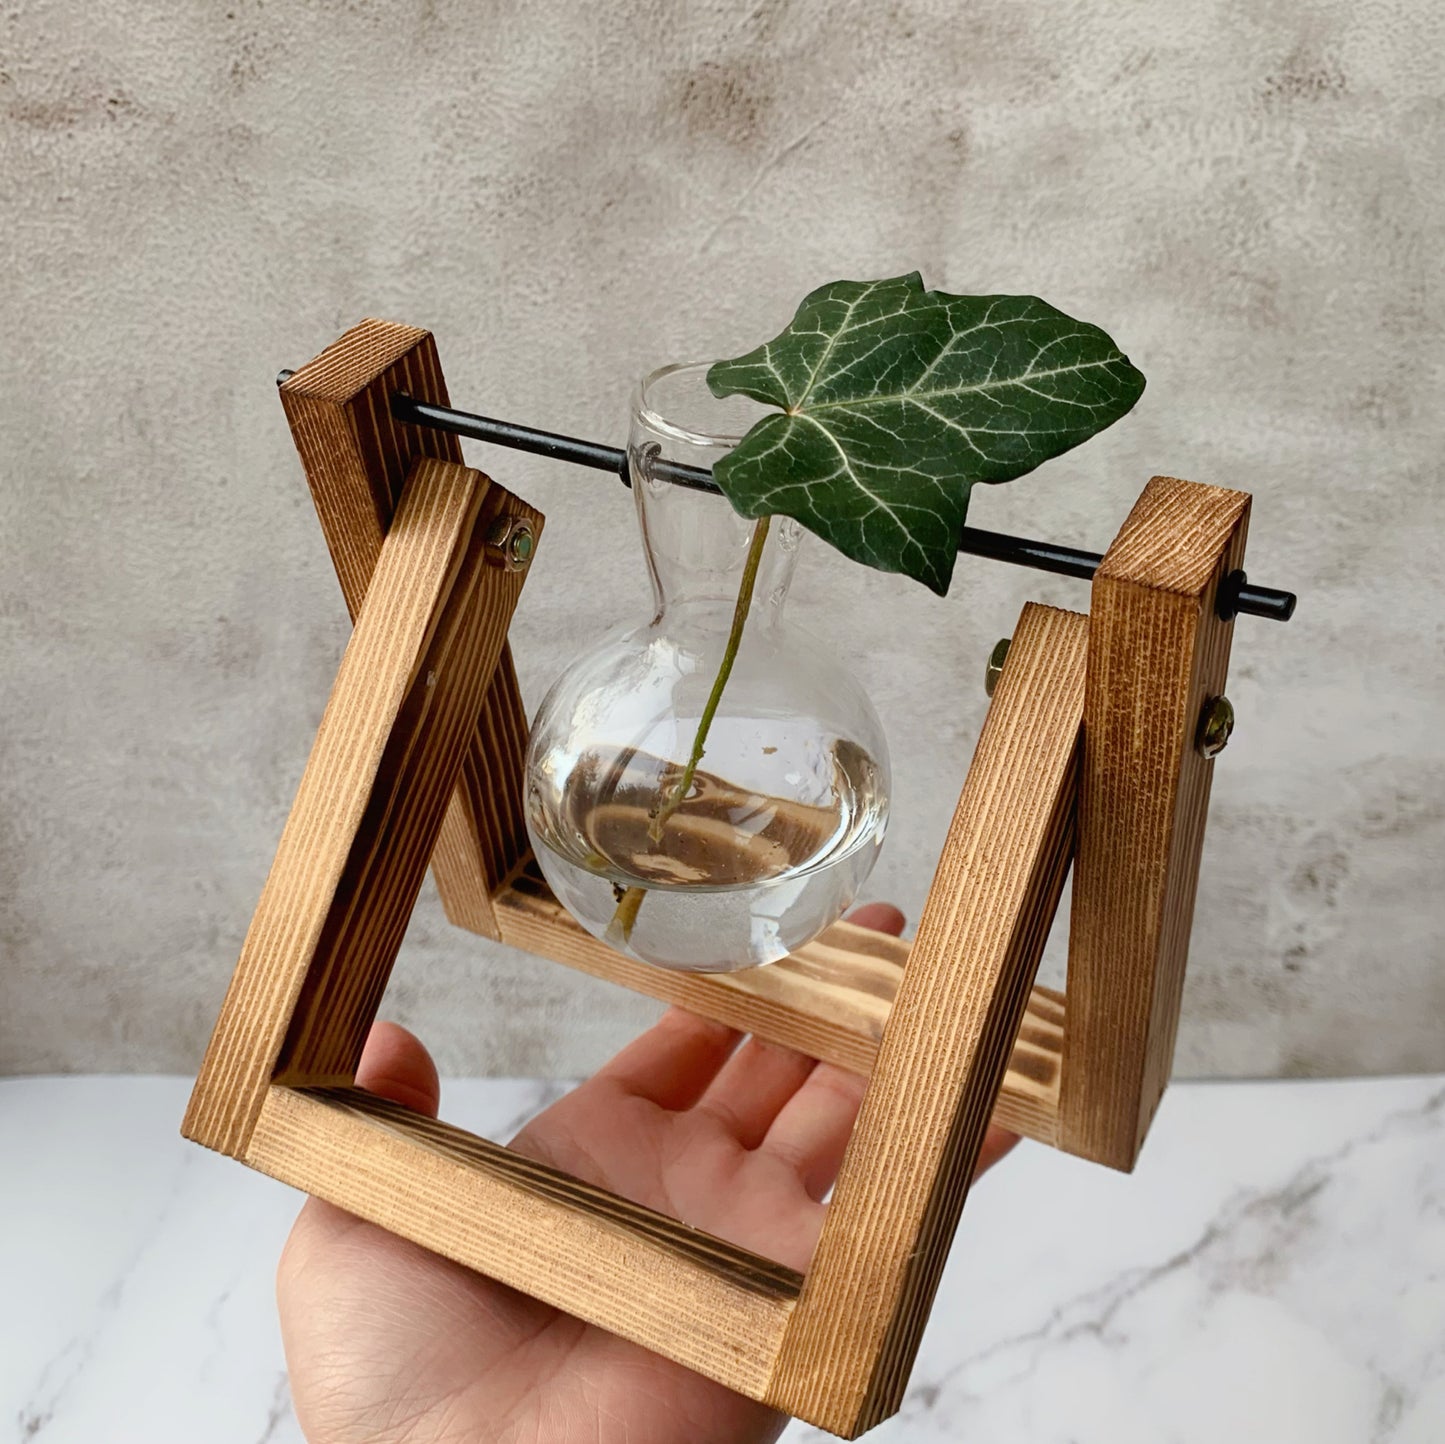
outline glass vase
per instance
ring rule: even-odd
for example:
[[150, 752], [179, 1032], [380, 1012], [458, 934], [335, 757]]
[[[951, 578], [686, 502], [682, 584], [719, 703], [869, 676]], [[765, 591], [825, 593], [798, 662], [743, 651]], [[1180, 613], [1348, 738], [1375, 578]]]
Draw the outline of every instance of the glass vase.
[[774, 962], [818, 935], [852, 903], [877, 858], [888, 816], [889, 762], [881, 725], [866, 692], [820, 641], [784, 617], [803, 530], [789, 518], [744, 519], [721, 496], [667, 480], [670, 464], [709, 469], [765, 410], [746, 398], [715, 399], [707, 389], [703, 364], [666, 367], [645, 378], [633, 399], [628, 452], [633, 494], [656, 605], [650, 620], [601, 641], [576, 658], [549, 690], [533, 724], [526, 765], [527, 822], [536, 857], [555, 895], [588, 931], [641, 960], [677, 970], [728, 971]]

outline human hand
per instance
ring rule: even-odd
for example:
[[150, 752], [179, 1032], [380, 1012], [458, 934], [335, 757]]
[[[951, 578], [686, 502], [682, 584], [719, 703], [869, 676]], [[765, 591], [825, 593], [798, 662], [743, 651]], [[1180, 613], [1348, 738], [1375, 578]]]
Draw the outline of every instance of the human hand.
[[[314, 1199], [304, 1204], [279, 1262], [278, 1299], [295, 1412], [311, 1444], [758, 1444], [777, 1438], [785, 1418], [682, 1367]], [[590, 1079], [537, 1117], [510, 1144], [517, 1151], [803, 1272], [811, 1257], [865, 1085], [861, 1077], [755, 1040], [674, 1009]], [[395, 1024], [379, 1023], [372, 1029], [357, 1076], [358, 1086], [434, 1117], [440, 1090], [435, 1066], [421, 1043]], [[904, 921], [895, 908], [876, 903], [857, 910], [852, 921], [897, 935]], [[980, 1159], [980, 1172], [1006, 1153], [1016, 1139], [991, 1128]]]

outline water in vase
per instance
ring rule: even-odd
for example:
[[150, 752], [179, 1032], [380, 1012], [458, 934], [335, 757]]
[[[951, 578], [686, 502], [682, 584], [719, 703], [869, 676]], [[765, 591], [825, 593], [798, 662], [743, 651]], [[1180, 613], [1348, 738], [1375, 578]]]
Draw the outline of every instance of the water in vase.
[[[685, 799], [659, 822], [659, 799], [673, 798], [683, 768], [644, 750], [608, 748], [546, 759], [532, 770], [528, 820], [542, 871], [561, 902], [588, 930], [640, 958], [677, 968], [718, 972], [773, 962], [810, 940], [850, 905], [876, 859], [887, 819], [885, 784], [875, 760], [855, 745], [839, 739], [826, 748], [789, 735], [785, 724], [730, 717], [719, 727], [717, 750], [730, 758], [736, 780], [726, 781], [700, 767]], [[745, 753], [731, 733], [746, 732], [757, 740]], [[679, 734], [696, 724], [680, 719]]]

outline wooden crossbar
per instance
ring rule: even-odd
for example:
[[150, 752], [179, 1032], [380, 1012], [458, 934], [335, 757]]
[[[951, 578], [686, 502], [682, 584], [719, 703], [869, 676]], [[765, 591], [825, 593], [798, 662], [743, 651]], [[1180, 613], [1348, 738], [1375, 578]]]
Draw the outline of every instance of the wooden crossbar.
[[[723, 974], [690, 973], [657, 968], [622, 955], [585, 931], [554, 897], [533, 864], [494, 894], [493, 903], [504, 942], [763, 1039], [866, 1076], [870, 1073], [913, 943], [841, 921], [794, 954], [768, 966]], [[1064, 994], [1035, 984], [994, 1110], [994, 1121], [1006, 1129], [1051, 1145], [1055, 1142], [1064, 1031]]]
[[745, 1394], [761, 1398], [802, 1281], [798, 1273], [463, 1131], [354, 1089], [303, 1091], [270, 1088], [245, 1158], [250, 1165], [454, 1260], [683, 1364]]

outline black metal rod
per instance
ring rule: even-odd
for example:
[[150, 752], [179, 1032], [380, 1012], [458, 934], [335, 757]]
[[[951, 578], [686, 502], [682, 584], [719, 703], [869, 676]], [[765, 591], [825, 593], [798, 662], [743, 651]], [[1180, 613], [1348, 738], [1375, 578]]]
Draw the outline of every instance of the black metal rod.
[[418, 401], [399, 393], [392, 397], [392, 414], [398, 421], [430, 428], [612, 473], [628, 482], [626, 451], [621, 449], [560, 434], [538, 430], [495, 419]]
[[[613, 473], [630, 486], [630, 477], [626, 450], [423, 402], [397, 392], [390, 405], [396, 420]], [[959, 541], [959, 551], [1036, 570], [1086, 580], [1091, 579], [1102, 560], [1100, 553], [964, 526]], [[1242, 570], [1229, 575], [1219, 591], [1218, 610], [1226, 619], [1241, 613], [1287, 622], [1296, 608], [1296, 595], [1288, 591], [1249, 585]], [[655, 463], [655, 474], [664, 481], [721, 495], [709, 470], [666, 461]], [[294, 373], [283, 370], [277, 377], [278, 387]]]
[[[593, 468], [615, 473], [627, 486], [632, 485], [626, 450], [418, 401], [398, 392], [392, 399], [392, 415], [398, 420]], [[654, 474], [661, 480], [693, 489], [722, 495], [709, 470], [663, 460], [653, 463]]]

